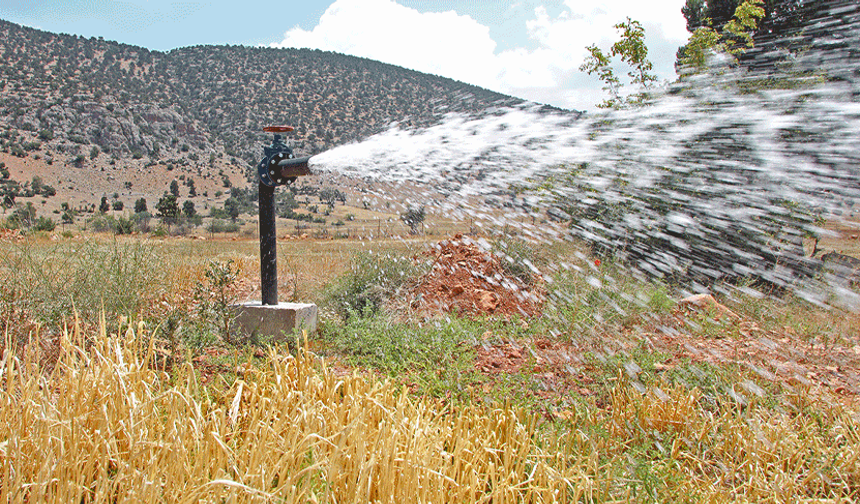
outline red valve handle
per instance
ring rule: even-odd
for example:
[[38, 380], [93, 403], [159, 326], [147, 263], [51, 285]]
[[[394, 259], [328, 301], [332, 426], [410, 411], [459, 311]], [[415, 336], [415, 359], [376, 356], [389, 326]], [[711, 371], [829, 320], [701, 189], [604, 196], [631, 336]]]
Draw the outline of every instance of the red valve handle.
[[262, 129], [266, 132], [281, 133], [294, 131], [294, 127], [290, 126], [267, 126]]

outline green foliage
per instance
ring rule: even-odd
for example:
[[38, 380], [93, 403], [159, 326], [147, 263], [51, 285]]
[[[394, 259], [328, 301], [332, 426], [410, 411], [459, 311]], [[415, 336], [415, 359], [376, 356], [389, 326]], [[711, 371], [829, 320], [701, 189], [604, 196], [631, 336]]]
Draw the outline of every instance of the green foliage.
[[398, 323], [380, 314], [372, 315], [368, 309], [363, 315], [349, 318], [343, 325], [325, 324], [321, 327], [321, 334], [331, 350], [346, 355], [350, 364], [379, 370], [389, 376], [416, 382], [421, 392], [432, 395], [443, 396], [461, 393], [465, 396], [465, 388], [472, 379], [474, 354], [470, 345], [485, 329], [480, 323], [461, 319], [455, 319], [426, 324]]
[[[142, 221], [134, 220], [123, 217], [117, 217], [101, 214], [88, 220], [87, 224], [94, 232], [111, 232], [117, 235], [126, 235], [130, 234], [134, 231], [135, 225]], [[143, 214], [137, 214], [138, 217]]]
[[224, 201], [224, 211], [227, 216], [234, 221], [237, 219], [240, 214], [240, 209], [239, 202], [235, 197], [231, 197]]
[[[2, 28], [6, 48], [0, 82], [19, 97], [6, 108], [4, 123], [34, 126], [33, 131], [45, 131], [42, 142], [64, 127], [56, 110], [61, 108], [92, 129], [72, 132], [75, 143], [89, 148], [99, 133], [118, 121], [132, 121], [139, 134], [120, 139], [118, 145], [98, 145], [104, 153], [107, 146], [115, 156], [129, 155], [135, 159], [180, 153], [200, 167], [218, 163], [218, 152], [212, 153], [211, 146], [222, 145], [233, 161], [258, 156], [260, 135], [250, 134], [247, 124], [278, 124], [285, 116], [304, 117], [293, 136], [296, 148], [310, 154], [372, 134], [392, 117], [410, 117], [417, 124], [428, 124], [435, 120], [436, 104], [454, 112], [472, 112], [496, 103], [517, 104], [523, 101], [463, 83], [352, 56], [312, 50], [213, 46], [187, 47], [177, 51], [150, 53], [148, 63], [140, 63], [141, 48], [66, 35], [50, 34], [4, 21]], [[162, 128], [146, 110], [161, 110], [178, 100], [184, 105], [175, 118], [174, 128]], [[226, 187], [233, 186], [226, 174], [215, 179]], [[201, 73], [197, 66], [206, 60], [206, 73]], [[17, 141], [13, 149], [25, 155], [25, 151]], [[245, 92], [250, 84], [257, 90], [252, 93]], [[472, 97], [469, 101], [455, 98], [464, 95]], [[250, 73], [241, 68], [258, 69]], [[73, 72], [84, 67], [87, 72]]]
[[571, 334], [585, 335], [604, 330], [609, 327], [617, 328], [629, 328], [653, 318], [670, 313], [676, 304], [667, 285], [656, 280], [646, 281], [633, 278], [621, 268], [602, 260], [599, 265], [591, 264], [587, 266], [584, 272], [567, 272], [556, 275], [551, 287], [550, 298], [555, 300], [544, 315], [547, 320], [553, 320]]
[[157, 215], [168, 226], [176, 223], [180, 214], [180, 210], [177, 201], [177, 197], [174, 195], [165, 193], [159, 200], [156, 205]]
[[240, 229], [239, 223], [227, 221], [215, 218], [207, 225], [205, 229], [210, 233], [231, 233], [238, 232]]
[[241, 272], [238, 264], [231, 259], [222, 262], [214, 261], [209, 262], [205, 271], [203, 282], [197, 282], [194, 289], [195, 313], [196, 317], [197, 331], [204, 331], [210, 328], [226, 342], [233, 344], [240, 343], [231, 330], [231, 325], [237, 314], [233, 306], [238, 298], [238, 282]]
[[[643, 104], [647, 98], [647, 91], [657, 80], [656, 75], [652, 74], [653, 65], [648, 59], [648, 50], [644, 40], [645, 33], [641, 23], [628, 17], [626, 21], [613, 26], [621, 32], [621, 39], [613, 44], [608, 55], [594, 44], [586, 48], [590, 55], [579, 69], [586, 72], [590, 75], [596, 73], [598, 77], [604, 84], [603, 89], [609, 93], [610, 97], [597, 106], [603, 108], [622, 108], [630, 106]], [[612, 66], [612, 57], [620, 57], [621, 61], [629, 67], [628, 75], [631, 84], [638, 86], [639, 91], [626, 96], [622, 95], [621, 90], [624, 86]]]
[[533, 245], [521, 239], [508, 236], [494, 242], [492, 248], [492, 253], [501, 259], [501, 265], [507, 274], [520, 280], [526, 285], [530, 285], [533, 280], [535, 271], [531, 268], [536, 266], [538, 261], [536, 252]]
[[385, 254], [358, 253], [353, 256], [350, 271], [331, 282], [325, 293], [325, 305], [345, 320], [355, 315], [367, 316], [377, 313], [382, 307], [385, 301], [396, 295], [397, 290], [420, 273], [422, 267], [408, 258]]
[[146, 199], [142, 197], [135, 201], [134, 208], [134, 212], [137, 213], [141, 213], [146, 212], [148, 211]]
[[764, 15], [763, 0], [745, 0], [734, 10], [734, 16], [722, 26], [721, 33], [711, 27], [708, 19], [704, 20], [706, 26], [699, 26], [692, 34], [686, 46], [681, 50], [678, 65], [683, 76], [702, 72], [706, 67], [708, 56], [713, 53], [726, 55], [734, 61], [748, 49], [754, 46], [753, 39], [753, 34]]
[[318, 193], [318, 195], [320, 202], [333, 206], [338, 201], [345, 203], [346, 201], [346, 195], [338, 189], [326, 187], [321, 189]]
[[61, 221], [63, 225], [75, 223], [73, 222], [77, 214], [75, 211], [67, 208], [67, 209], [63, 210], [61, 214]]
[[186, 200], [183, 204], [183, 208], [182, 213], [187, 217], [192, 218], [196, 216], [197, 214], [194, 203], [190, 200]]
[[6, 226], [10, 229], [30, 229], [36, 221], [36, 210], [32, 203], [27, 201], [26, 205], [16, 203], [14, 212], [7, 218]]
[[54, 230], [57, 224], [51, 219], [43, 216], [39, 216], [34, 223], [32, 229], [34, 231], [43, 231], [50, 232]]
[[160, 256], [150, 245], [143, 242], [114, 243], [99, 243], [92, 240], [58, 245], [51, 248], [36, 248], [25, 243], [15, 247], [4, 247], [0, 254], [0, 304], [11, 303], [7, 308], [15, 310], [25, 310], [48, 328], [61, 332], [64, 323], [76, 314], [87, 324], [98, 324], [99, 314], [111, 314], [107, 321], [109, 331], [120, 315], [133, 316], [163, 293], [169, 284], [165, 278], [167, 257]]

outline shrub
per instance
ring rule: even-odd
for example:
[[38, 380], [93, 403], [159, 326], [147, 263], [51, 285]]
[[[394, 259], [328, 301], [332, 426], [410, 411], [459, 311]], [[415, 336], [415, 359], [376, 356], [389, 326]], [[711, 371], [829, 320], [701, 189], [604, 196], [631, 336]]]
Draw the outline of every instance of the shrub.
[[54, 230], [57, 224], [51, 219], [46, 217], [39, 217], [35, 222], [32, 228], [35, 231], [45, 231], [50, 232]]
[[474, 336], [486, 330], [480, 323], [461, 319], [452, 319], [443, 323], [418, 325], [409, 323], [395, 323], [383, 315], [353, 316], [342, 325], [323, 324], [320, 331], [332, 350], [346, 355], [350, 364], [377, 369], [392, 377], [403, 377], [404, 373], [411, 373], [411, 378], [417, 382], [423, 392], [435, 395], [448, 394], [464, 387], [463, 375], [473, 370], [473, 351], [464, 348], [463, 343], [474, 340]]
[[219, 219], [214, 219], [204, 228], [210, 233], [227, 233], [238, 232], [240, 228], [239, 224], [235, 222], [232, 222]]
[[325, 294], [326, 305], [342, 318], [347, 319], [357, 314], [368, 315], [378, 312], [386, 300], [395, 294], [400, 287], [420, 273], [422, 267], [405, 257], [365, 253], [358, 253], [353, 256], [350, 271], [333, 281]]

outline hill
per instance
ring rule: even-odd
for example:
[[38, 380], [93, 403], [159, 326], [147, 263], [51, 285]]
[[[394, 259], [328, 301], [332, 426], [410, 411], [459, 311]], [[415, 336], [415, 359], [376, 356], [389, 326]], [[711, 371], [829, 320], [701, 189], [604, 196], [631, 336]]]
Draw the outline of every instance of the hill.
[[[3, 192], [22, 199], [39, 195], [28, 186], [33, 176], [59, 193], [55, 200], [67, 201], [73, 206], [93, 208], [102, 196], [115, 194], [128, 205], [138, 197], [154, 197], [166, 190], [170, 180], [196, 178], [197, 192], [214, 204], [212, 194], [252, 179], [262, 143], [269, 139], [260, 129], [268, 124], [291, 124], [297, 129], [290, 137], [299, 155], [309, 155], [372, 135], [396, 121], [415, 126], [434, 124], [450, 111], [481, 115], [500, 105], [518, 105], [524, 101], [467, 84], [361, 58], [316, 50], [260, 48], [237, 46], [196, 46], [161, 52], [94, 38], [45, 32], [0, 20], [0, 162], [4, 162], [17, 185], [7, 185]], [[49, 208], [60, 204], [51, 200]]]
[[164, 53], [98, 39], [49, 33], [0, 20], [0, 52], [5, 63], [0, 69], [0, 124], [7, 128], [44, 133], [42, 140], [53, 140], [55, 144], [91, 144], [119, 158], [137, 153], [152, 157], [178, 151], [184, 145], [202, 150], [223, 150], [231, 156], [257, 155], [256, 137], [261, 126], [272, 123], [290, 123], [298, 128], [293, 137], [298, 147], [312, 153], [375, 133], [395, 120], [420, 125], [432, 123], [444, 112], [479, 112], [497, 104], [517, 104], [523, 101], [459, 82], [361, 58], [316, 50], [259, 48], [239, 46], [194, 46]]

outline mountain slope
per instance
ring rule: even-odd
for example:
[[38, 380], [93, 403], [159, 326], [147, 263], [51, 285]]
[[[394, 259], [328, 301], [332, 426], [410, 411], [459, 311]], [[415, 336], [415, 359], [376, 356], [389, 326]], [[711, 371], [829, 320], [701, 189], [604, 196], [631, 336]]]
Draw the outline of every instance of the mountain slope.
[[[462, 83], [369, 60], [315, 50], [258, 48], [235, 46], [196, 46], [163, 53], [99, 39], [53, 34], [0, 20], [0, 127], [6, 130], [3, 148], [22, 154], [34, 149], [33, 142], [52, 145], [60, 157], [75, 158], [96, 148], [116, 159], [147, 156], [154, 160], [190, 152], [223, 153], [252, 164], [259, 154], [260, 129], [267, 124], [292, 124], [297, 128], [292, 137], [300, 152], [310, 154], [381, 131], [394, 120], [417, 125], [431, 124], [446, 112], [479, 113], [497, 105], [517, 105], [523, 101]], [[9, 130], [18, 130], [23, 136], [11, 145]]]

